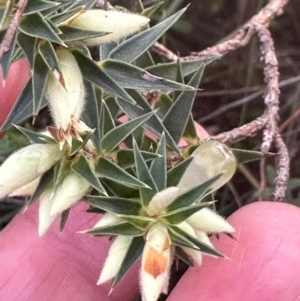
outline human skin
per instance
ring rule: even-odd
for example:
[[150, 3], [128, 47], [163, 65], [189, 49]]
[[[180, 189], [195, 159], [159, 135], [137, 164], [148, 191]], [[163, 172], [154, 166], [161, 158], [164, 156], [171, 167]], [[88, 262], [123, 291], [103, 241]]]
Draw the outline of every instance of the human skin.
[[[64, 231], [59, 233], [59, 221], [55, 222], [47, 233], [40, 239], [37, 234], [38, 222], [37, 204], [35, 204], [24, 213], [20, 213], [0, 234], [0, 300], [17, 301], [63, 300], [74, 301], [131, 301], [138, 291], [138, 264], [129, 272], [123, 282], [108, 297], [109, 285], [95, 286], [109, 247], [108, 238], [95, 238], [85, 234], [76, 233], [80, 230], [88, 229], [99, 219], [99, 215], [85, 213], [86, 206], [81, 204], [72, 209]], [[300, 274], [299, 270], [300, 258], [300, 235], [298, 234], [300, 226], [300, 209], [283, 203], [257, 202], [239, 210], [229, 218], [229, 222], [236, 228], [236, 241], [222, 234], [220, 240], [212, 239], [215, 247], [226, 255], [229, 259], [217, 259], [206, 256], [201, 267], [192, 268], [186, 273], [170, 295], [167, 301], [193, 301], [208, 300], [237, 301], [241, 300], [286, 301], [300, 300]], [[18, 74], [12, 71], [7, 80], [7, 87], [21, 88]], [[17, 96], [5, 91], [0, 95], [0, 108], [4, 99], [2, 95], [6, 95], [5, 104], [13, 104]], [[198, 132], [203, 139], [207, 133], [197, 124]], [[1, 111], [1, 118], [5, 117]]]

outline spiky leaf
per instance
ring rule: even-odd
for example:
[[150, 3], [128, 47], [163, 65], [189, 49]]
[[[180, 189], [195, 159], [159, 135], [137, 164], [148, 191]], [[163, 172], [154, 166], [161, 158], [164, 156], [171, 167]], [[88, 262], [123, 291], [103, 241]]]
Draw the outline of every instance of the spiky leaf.
[[127, 101], [127, 102], [134, 103], [134, 101], [123, 88], [122, 88], [108, 75], [94, 62], [79, 51], [74, 49], [72, 52], [76, 59], [83, 75], [83, 77], [97, 85], [107, 91]]
[[110, 59], [103, 61], [99, 62], [98, 65], [102, 66], [109, 76], [115, 80], [121, 87], [130, 89], [134, 89], [167, 90], [193, 90], [193, 88], [186, 85], [165, 79], [161, 77], [154, 76], [148, 72], [142, 69], [127, 63], [115, 60]]
[[143, 235], [143, 231], [127, 221], [116, 224], [107, 226], [99, 227], [92, 229], [87, 232], [96, 236], [117, 235], [139, 236]]
[[115, 197], [113, 196], [108, 197], [89, 195], [84, 197], [84, 200], [90, 205], [97, 208], [110, 212], [117, 214], [128, 215], [138, 215], [140, 210], [141, 210], [141, 204], [137, 201], [126, 198]]
[[101, 157], [98, 162], [95, 168], [95, 170], [98, 176], [106, 178], [114, 181], [121, 184], [126, 185], [133, 187], [147, 187], [144, 183], [131, 175], [114, 163], [102, 157]]
[[27, 3], [27, 4], [23, 13], [23, 15], [27, 15], [35, 13], [41, 11], [48, 10], [52, 8], [57, 8], [59, 4], [60, 3], [52, 2], [54, 1], [36, 0], [29, 0]]
[[178, 164], [174, 167], [168, 171], [167, 176], [167, 187], [176, 186], [180, 181], [187, 168], [193, 159], [193, 157], [190, 157]]
[[175, 249], [175, 255], [184, 262], [188, 265], [192, 267], [194, 266], [194, 263], [192, 258], [185, 252], [184, 251], [181, 247], [176, 246]]
[[59, 25], [59, 29], [62, 33], [59, 35], [61, 39], [65, 42], [71, 43], [74, 42], [90, 38], [93, 38], [103, 36], [107, 34], [107, 33], [99, 31], [94, 31], [86, 30], [79, 28], [65, 25], [61, 25], [60, 27]]
[[85, 157], [86, 156], [81, 155], [72, 163], [71, 168], [75, 173], [82, 177], [87, 181], [97, 190], [103, 194], [107, 194], [104, 188], [95, 174], [95, 173], [91, 165]]
[[105, 135], [102, 139], [102, 147], [106, 152], [110, 152], [111, 151], [121, 143], [127, 137], [136, 129], [146, 122], [149, 118], [155, 114], [155, 112], [150, 112], [146, 114], [141, 116], [122, 124], [117, 127], [116, 127], [107, 133]]
[[112, 287], [113, 288], [121, 281], [127, 272], [141, 255], [145, 244], [144, 239], [143, 237], [133, 237], [132, 241], [124, 258], [120, 268], [113, 282]]
[[35, 54], [36, 52], [36, 43], [37, 39], [34, 37], [32, 37], [21, 32], [19, 32], [17, 37], [17, 41], [19, 45], [22, 49], [28, 60], [31, 68], [33, 68]]
[[[14, 34], [14, 36], [9, 47], [8, 51], [4, 52], [0, 62], [2, 71], [2, 74], [4, 79], [7, 77], [8, 71], [12, 62], [13, 56], [15, 51], [16, 41], [16, 34]], [[7, 32], [3, 31], [1, 32], [0, 33], [0, 41], [3, 41], [4, 34]]]
[[167, 212], [170, 212], [174, 210], [192, 205], [194, 203], [202, 197], [209, 193], [211, 187], [222, 175], [222, 173], [221, 173], [199, 185], [187, 191], [176, 198], [166, 209]]
[[266, 156], [265, 154], [259, 151], [253, 151], [238, 149], [234, 149], [232, 148], [231, 150], [239, 163], [245, 163], [253, 161], [259, 160]]
[[114, 49], [110, 54], [110, 58], [126, 62], [131, 62], [137, 58], [141, 55], [156, 41], [179, 19], [181, 15], [185, 12], [186, 8], [184, 8], [162, 22], [151, 28], [141, 32], [126, 40]]
[[145, 217], [141, 216], [129, 215], [119, 215], [119, 217], [120, 217], [127, 221], [131, 223], [136, 227], [144, 231], [147, 229], [150, 224], [151, 223], [155, 222], [155, 219]]
[[38, 50], [44, 61], [47, 65], [50, 70], [56, 70], [60, 72], [60, 68], [56, 54], [56, 53], [52, 44], [48, 41], [43, 41], [43, 42], [39, 44]]

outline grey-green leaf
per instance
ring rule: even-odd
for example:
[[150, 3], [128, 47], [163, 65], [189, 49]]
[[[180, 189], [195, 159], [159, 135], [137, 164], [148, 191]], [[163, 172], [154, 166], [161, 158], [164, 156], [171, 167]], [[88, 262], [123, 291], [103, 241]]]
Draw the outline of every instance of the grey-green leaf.
[[[196, 94], [196, 90], [194, 91], [183, 91], [175, 101], [167, 113], [164, 118], [163, 123], [171, 135], [174, 141], [178, 143], [182, 136], [186, 127], [189, 117], [190, 117], [192, 108]], [[193, 76], [189, 83], [189, 85], [197, 89], [203, 74], [204, 68], [200, 68]]]
[[84, 200], [90, 205], [97, 208], [110, 212], [117, 214], [130, 215], [138, 215], [140, 210], [141, 210], [141, 204], [137, 201], [126, 198], [117, 197], [113, 196], [108, 197], [89, 195], [84, 197]]
[[25, 34], [19, 31], [17, 39], [19, 45], [22, 49], [28, 60], [31, 68], [33, 69], [34, 59], [36, 51], [36, 38]]
[[178, 164], [174, 167], [168, 171], [167, 176], [167, 187], [177, 186], [186, 170], [189, 165], [193, 159], [192, 155], [191, 157], [190, 157]]
[[221, 173], [193, 188], [185, 192], [176, 198], [166, 209], [167, 213], [177, 209], [185, 207], [190, 206], [209, 192], [211, 187], [222, 175], [222, 173]]
[[266, 156], [267, 155], [259, 151], [252, 151], [240, 149], [231, 149], [239, 164], [240, 163], [245, 163], [253, 161], [259, 160]]
[[135, 103], [133, 99], [129, 96], [127, 92], [122, 88], [108, 75], [94, 62], [79, 51], [74, 49], [72, 52], [76, 59], [83, 75], [83, 77], [99, 86], [101, 88], [131, 103]]
[[56, 54], [56, 53], [53, 46], [50, 42], [45, 40], [41, 43], [40, 43], [38, 48], [39, 52], [42, 57], [44, 61], [47, 65], [49, 69], [53, 71], [55, 69], [61, 73], [60, 68]]
[[117, 224], [101, 227], [95, 228], [87, 232], [96, 236], [111, 235], [122, 235], [135, 236], [139, 236], [143, 235], [144, 231], [136, 227], [132, 224], [128, 222], [125, 221]]
[[122, 124], [117, 127], [116, 127], [107, 133], [105, 135], [102, 139], [102, 149], [106, 151], [106, 152], [110, 152], [111, 151], [116, 147], [127, 137], [137, 128], [139, 127], [151, 117], [156, 112], [150, 112], [146, 114], [141, 116]]
[[126, 40], [118, 46], [111, 52], [110, 57], [114, 59], [126, 62], [132, 62], [141, 55], [156, 41], [179, 19], [184, 12], [185, 12], [186, 8], [184, 8], [164, 21], [151, 28], [144, 31]]
[[96, 173], [101, 177], [103, 177], [114, 181], [121, 184], [130, 186], [131, 187], [147, 187], [147, 185], [124, 170], [114, 163], [102, 157], [101, 157], [98, 162], [95, 168]]
[[27, 15], [35, 13], [40, 11], [47, 10], [53, 8], [57, 8], [59, 4], [59, 3], [51, 1], [39, 0], [29, 0], [25, 8], [23, 15]]
[[52, 27], [40, 13], [34, 13], [23, 18], [19, 26], [19, 30], [26, 34], [30, 36], [48, 40], [61, 45], [66, 46], [64, 43], [53, 29]]
[[109, 59], [108, 60], [102, 61], [98, 63], [121, 87], [131, 89], [138, 89], [159, 90], [163, 90], [167, 91], [172, 90], [193, 90], [193, 88], [189, 86], [179, 83], [162, 78], [163, 77], [154, 76], [148, 72], [143, 69], [127, 63], [115, 60]]
[[141, 235], [140, 237], [135, 237], [133, 238], [131, 243], [123, 260], [119, 270], [113, 281], [112, 288], [114, 288], [123, 278], [127, 272], [141, 255], [143, 251], [145, 243], [144, 239]]
[[86, 156], [81, 155], [72, 163], [71, 168], [75, 173], [82, 177], [87, 181], [97, 190], [101, 193], [105, 195], [107, 195], [106, 191], [97, 177], [91, 165], [85, 157]]
[[72, 44], [72, 42], [75, 42], [80, 44], [80, 40], [82, 40], [90, 38], [94, 38], [106, 35], [107, 34], [106, 32], [96, 31], [85, 30], [80, 28], [64, 25], [62, 25], [57, 28], [63, 33], [59, 34], [59, 35], [62, 40], [68, 43]]

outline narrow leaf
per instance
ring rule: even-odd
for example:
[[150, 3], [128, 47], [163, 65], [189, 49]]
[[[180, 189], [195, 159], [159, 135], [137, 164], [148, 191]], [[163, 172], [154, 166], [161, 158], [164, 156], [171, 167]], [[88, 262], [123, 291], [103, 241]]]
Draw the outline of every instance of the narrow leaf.
[[[174, 141], [178, 143], [182, 136], [186, 127], [188, 119], [189, 119], [196, 94], [196, 90], [194, 91], [183, 91], [173, 104], [169, 110], [164, 118], [163, 123], [171, 135], [173, 137]], [[204, 69], [200, 68], [194, 75], [190, 81], [189, 85], [195, 88], [197, 88], [200, 82]]]
[[[106, 102], [104, 101], [102, 105], [103, 108], [102, 113], [102, 122], [101, 126], [102, 136], [106, 135], [109, 132], [115, 128], [115, 122], [113, 116], [112, 116], [110, 111], [108, 107]], [[102, 146], [102, 140], [101, 142], [101, 148]]]
[[160, 191], [166, 188], [167, 176], [167, 165], [166, 148], [166, 144], [165, 135], [164, 132], [157, 146], [157, 149], [156, 154], [161, 156], [152, 161], [150, 169], [151, 174], [155, 182], [158, 189], [158, 191]]
[[130, 199], [111, 196], [109, 197], [97, 196], [91, 195], [89, 195], [84, 197], [85, 202], [94, 207], [110, 212], [117, 214], [130, 215], [138, 215], [140, 210], [141, 210], [141, 204], [138, 202]]
[[85, 30], [80, 28], [65, 25], [61, 25], [60, 27], [59, 25], [59, 29], [62, 33], [59, 35], [62, 40], [66, 42], [74, 42], [79, 41], [76, 43], [80, 43], [80, 40], [83, 40], [89, 38], [93, 38], [103, 36], [107, 34], [106, 32], [96, 31]]
[[[118, 164], [121, 168], [126, 169], [132, 167], [134, 167], [135, 163], [134, 158], [134, 154], [132, 149], [119, 149], [117, 153], [116, 160]], [[145, 151], [141, 151], [141, 154], [146, 163], [154, 159], [158, 158], [158, 154], [153, 153]]]
[[101, 227], [95, 228], [91, 230], [87, 232], [96, 236], [117, 235], [139, 236], [143, 235], [143, 231], [136, 227], [132, 224], [128, 222], [122, 222], [117, 224]]
[[143, 206], [147, 206], [156, 192], [158, 191], [156, 185], [150, 172], [141, 154], [135, 141], [133, 141], [133, 148], [134, 152], [135, 164], [137, 176], [139, 180], [145, 183], [150, 187], [148, 188], [140, 188], [140, 196]]
[[[194, 265], [193, 259], [185, 252], [184, 251], [181, 247], [177, 246], [175, 248], [175, 255], [189, 266], [193, 267]], [[174, 243], [173, 240], [172, 242]]]
[[167, 228], [173, 230], [184, 237], [191, 242], [197, 247], [201, 250], [201, 252], [209, 254], [215, 256], [219, 257], [223, 257], [225, 256], [210, 246], [200, 241], [194, 237], [190, 235], [176, 226], [171, 226]]
[[167, 187], [176, 186], [177, 186], [186, 170], [189, 165], [193, 159], [193, 157], [191, 156], [180, 163], [168, 171], [167, 176]]
[[138, 259], [141, 255], [143, 251], [145, 243], [144, 239], [141, 235], [140, 237], [134, 237], [129, 247], [124, 259], [118, 272], [116, 276], [113, 281], [112, 288], [116, 287], [119, 282], [121, 281], [128, 271]]
[[56, 54], [56, 53], [52, 44], [48, 41], [42, 41], [44, 42], [40, 43], [38, 49], [40, 54], [50, 70], [55, 70], [55, 69], [60, 72], [60, 68]]
[[20, 47], [21, 47], [29, 62], [31, 69], [33, 69], [34, 59], [36, 51], [36, 43], [37, 39], [34, 37], [32, 37], [21, 32], [19, 32], [18, 35], [17, 40]]
[[[155, 113], [148, 121], [143, 124], [143, 128], [144, 127], [154, 134], [156, 137], [160, 138], [162, 133], [165, 132], [166, 136], [166, 142], [169, 147], [175, 151], [179, 153], [180, 151], [177, 145], [174, 141], [171, 136], [165, 128]], [[121, 99], [118, 99], [117, 101], [122, 110], [131, 118], [133, 119], [140, 116], [144, 114], [144, 110]]]
[[156, 41], [179, 19], [184, 12], [185, 12], [186, 8], [184, 8], [164, 21], [151, 28], [141, 32], [126, 40], [114, 49], [110, 54], [110, 58], [126, 62], [132, 62], [141, 55]]
[[148, 72], [142, 69], [130, 64], [123, 62], [115, 60], [109, 59], [110, 60], [101, 61], [98, 63], [107, 73], [112, 78], [123, 88], [134, 89], [164, 90], [168, 91], [171, 90], [193, 90], [193, 88], [189, 86], [162, 78], [163, 77], [154, 76]]
[[119, 215], [119, 217], [120, 217], [134, 225], [136, 227], [144, 231], [148, 228], [149, 224], [155, 222], [155, 219], [151, 218], [143, 217], [144, 216], [126, 215]]
[[[5, 52], [4, 53], [2, 57], [0, 62], [2, 71], [3, 78], [6, 79], [8, 72], [9, 69], [12, 62], [12, 59], [15, 51], [16, 41], [16, 34], [14, 34], [14, 36], [9, 47], [9, 50]], [[6, 31], [2, 31], [1, 33], [0, 31], [0, 41], [3, 41], [4, 33], [5, 35]]]
[[136, 129], [142, 125], [145, 122], [152, 116], [156, 113], [154, 111], [141, 116], [122, 124], [117, 127], [116, 127], [107, 133], [105, 135], [102, 139], [102, 147], [106, 152], [110, 152], [111, 151], [116, 147], [127, 137]]
[[198, 200], [205, 196], [210, 190], [211, 186], [222, 176], [222, 173], [221, 173], [195, 187], [187, 191], [176, 198], [166, 209], [167, 213], [180, 208], [189, 206], [196, 202]]
[[64, 43], [53, 29], [52, 27], [44, 18], [40, 13], [34, 13], [23, 18], [19, 26], [19, 30], [26, 34], [30, 36], [39, 38], [52, 41], [53, 42], [61, 45], [66, 46]]
[[238, 149], [231, 149], [231, 150], [239, 163], [245, 163], [257, 160], [259, 160], [266, 156], [265, 154], [259, 151], [253, 151]]
[[81, 150], [86, 144], [90, 139], [92, 134], [91, 132], [84, 133], [86, 134], [81, 135], [82, 141], [81, 141], [74, 139], [72, 141], [72, 146], [70, 150], [69, 148], [69, 156], [73, 156], [77, 154], [79, 150]]
[[136, 178], [131, 175], [114, 163], [102, 157], [101, 157], [98, 162], [95, 168], [96, 173], [101, 177], [103, 177], [114, 181], [121, 184], [126, 185], [133, 187], [147, 187], [147, 185], [143, 183], [143, 182]]
[[101, 193], [105, 195], [107, 195], [106, 191], [105, 190], [96, 175], [92, 167], [86, 158], [82, 155], [81, 155], [72, 163], [71, 168], [76, 174], [82, 177], [87, 181], [97, 190]]
[[54, 1], [36, 0], [29, 0], [25, 8], [23, 15], [27, 15], [35, 13], [40, 11], [47, 10], [53, 8], [57, 8], [59, 4], [60, 3], [52, 2]]
[[33, 76], [33, 112], [34, 116], [36, 116], [40, 110], [42, 106], [43, 101], [45, 94], [48, 76], [48, 72], [49, 70], [42, 57], [39, 53], [35, 57], [34, 63]]
[[69, 216], [70, 210], [71, 209], [66, 209], [68, 210], [64, 210], [61, 215], [60, 224], [60, 231], [61, 233], [64, 229]]
[[94, 62], [79, 51], [74, 49], [72, 52], [75, 57], [82, 72], [84, 78], [94, 83], [105, 90], [125, 100], [130, 103], [134, 103], [134, 101], [123, 88], [122, 88], [108, 75]]
[[167, 224], [175, 225], [173, 224], [178, 224], [184, 221], [189, 217], [200, 210], [213, 204], [215, 203], [213, 202], [205, 202], [207, 203], [203, 203], [195, 205], [185, 207], [175, 210], [172, 211], [161, 216], [161, 218], [163, 218], [169, 223]]

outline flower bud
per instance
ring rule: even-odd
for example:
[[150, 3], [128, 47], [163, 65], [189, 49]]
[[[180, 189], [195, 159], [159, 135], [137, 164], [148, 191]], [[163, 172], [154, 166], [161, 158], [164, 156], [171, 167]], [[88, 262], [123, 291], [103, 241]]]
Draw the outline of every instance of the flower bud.
[[95, 228], [107, 226], [117, 224], [124, 220], [121, 218], [112, 213], [108, 212], [104, 214], [99, 221], [95, 224], [93, 228]]
[[53, 188], [51, 187], [52, 188], [47, 188], [41, 195], [39, 199], [39, 220], [38, 233], [40, 237], [45, 234], [45, 233], [51, 225], [54, 220], [56, 219], [57, 215], [50, 215], [50, 211], [52, 204]]
[[53, 197], [52, 202], [50, 213], [51, 216], [54, 216], [69, 208], [82, 198], [86, 193], [90, 187], [90, 184], [82, 177], [78, 175], [73, 172], [68, 174], [56, 191]]
[[128, 36], [138, 31], [147, 24], [148, 24], [150, 20], [144, 16], [128, 13], [117, 11], [107, 11], [98, 9], [96, 10], [88, 10], [82, 13], [78, 16], [66, 22], [69, 26], [75, 27], [86, 30], [95, 31], [100, 31], [108, 33], [108, 34], [100, 37], [88, 39], [83, 40], [82, 42], [87, 45], [96, 45], [108, 43], [119, 40]]
[[200, 231], [207, 233], [217, 233], [221, 232], [232, 233], [235, 231], [233, 227], [223, 218], [216, 213], [207, 208], [203, 208], [189, 217], [186, 221], [188, 224], [192, 226], [195, 230]]
[[99, 285], [113, 278], [117, 275], [118, 272], [132, 240], [132, 237], [128, 236], [120, 235], [116, 237], [109, 250], [108, 255], [107, 257], [99, 279], [97, 283], [97, 285]]
[[49, 72], [48, 80], [46, 90], [46, 96], [49, 102], [53, 119], [58, 129], [67, 133], [72, 123], [72, 118], [79, 119], [81, 115], [84, 105], [84, 91], [83, 78], [76, 60], [70, 50], [60, 47], [56, 51], [61, 73], [56, 70], [53, 72]]
[[21, 187], [16, 189], [9, 194], [9, 197], [20, 196], [31, 196], [35, 191], [39, 183], [40, 179], [39, 177], [31, 182]]
[[224, 173], [212, 186], [213, 192], [219, 188], [229, 181], [235, 172], [237, 164], [236, 159], [230, 148], [220, 142], [211, 140], [204, 142], [192, 153], [193, 159], [190, 164], [187, 168], [178, 185], [176, 186], [180, 188], [180, 193], [184, 192], [200, 184], [221, 173]]
[[146, 236], [146, 244], [143, 251], [142, 260], [142, 265], [140, 278], [141, 280], [141, 288], [143, 300], [148, 301], [156, 301], [162, 292], [167, 292], [167, 287], [172, 259], [172, 254], [171, 241], [168, 232], [167, 228], [163, 225], [159, 224], [154, 224], [149, 230]]
[[57, 144], [33, 144], [19, 150], [13, 154], [4, 162], [0, 168], [0, 198], [1, 198], [11, 193], [15, 190], [31, 182], [40, 176], [54, 165], [58, 161], [62, 158], [63, 153], [61, 153]]
[[164, 209], [169, 205], [177, 198], [179, 190], [179, 188], [175, 187], [169, 187], [155, 194], [149, 203], [148, 207], [146, 210], [147, 214], [151, 217], [153, 216], [157, 216], [163, 213]]

